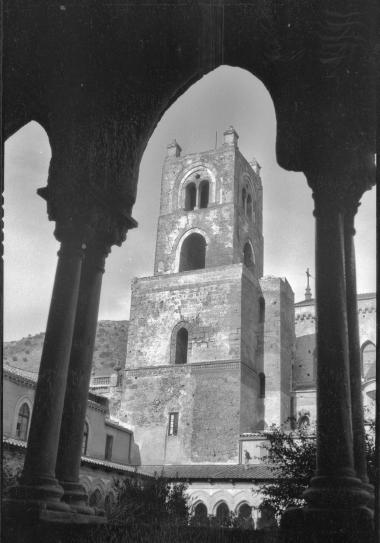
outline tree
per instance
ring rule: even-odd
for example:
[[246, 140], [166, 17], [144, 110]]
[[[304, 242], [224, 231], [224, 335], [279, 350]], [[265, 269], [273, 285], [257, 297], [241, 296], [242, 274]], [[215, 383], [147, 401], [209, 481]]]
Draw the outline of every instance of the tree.
[[[304, 426], [293, 432], [287, 432], [274, 426], [265, 435], [268, 441], [267, 449], [268, 453], [264, 459], [275, 477], [273, 481], [262, 486], [259, 491], [264, 498], [260, 508], [268, 506], [273, 508], [277, 517], [281, 516], [285, 509], [291, 506], [299, 507], [306, 504], [302, 493], [307, 489], [316, 469], [316, 440], [315, 435], [310, 428]], [[367, 428], [366, 443], [368, 474], [370, 482], [374, 485], [375, 473], [375, 449], [374, 424], [372, 421]]]

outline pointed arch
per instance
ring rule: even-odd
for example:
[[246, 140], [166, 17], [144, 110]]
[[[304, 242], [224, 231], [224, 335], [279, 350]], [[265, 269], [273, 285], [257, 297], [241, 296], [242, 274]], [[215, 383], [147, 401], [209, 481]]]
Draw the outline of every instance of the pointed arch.
[[206, 250], [206, 239], [200, 234], [195, 232], [186, 237], [186, 238], [183, 242], [181, 247], [178, 272], [180, 272], [201, 269], [205, 268]]

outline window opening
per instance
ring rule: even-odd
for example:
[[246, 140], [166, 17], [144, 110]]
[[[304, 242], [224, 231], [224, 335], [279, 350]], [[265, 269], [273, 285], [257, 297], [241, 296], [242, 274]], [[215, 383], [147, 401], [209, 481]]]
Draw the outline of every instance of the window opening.
[[249, 268], [253, 268], [254, 264], [254, 260], [253, 253], [251, 246], [249, 242], [248, 241], [245, 245], [243, 250], [244, 254], [244, 264]]
[[180, 328], [177, 333], [176, 338], [175, 364], [183, 364], [187, 363], [188, 339], [188, 330], [185, 328]]
[[248, 194], [247, 199], [247, 207], [246, 214], [249, 219], [252, 219], [252, 214], [253, 209], [252, 202], [252, 198], [250, 194]]
[[188, 271], [197, 269], [201, 269], [205, 268], [205, 264], [206, 244], [205, 238], [201, 235], [197, 233], [193, 233], [186, 238], [183, 243], [181, 249], [180, 255], [179, 272]]
[[176, 436], [178, 433], [178, 416], [179, 416], [178, 412], [173, 412], [169, 414], [168, 436]]
[[113, 437], [112, 435], [108, 435], [107, 433], [106, 437], [105, 454], [105, 460], [109, 460], [109, 462], [112, 458]]
[[376, 346], [371, 342], [367, 342], [362, 348], [362, 374], [365, 380], [371, 379], [376, 377]]
[[22, 405], [19, 411], [18, 416], [16, 428], [16, 438], [25, 441], [27, 440], [28, 430], [30, 415], [30, 410], [28, 405], [25, 401]]
[[196, 187], [195, 183], [190, 183], [186, 185], [185, 190], [185, 210], [192, 210], [195, 208], [196, 202]]
[[225, 526], [228, 524], [229, 518], [229, 509], [226, 503], [222, 502], [222, 503], [218, 505], [216, 512], [216, 517], [217, 521], [220, 526]]
[[200, 183], [199, 189], [200, 193], [200, 198], [199, 207], [202, 208], [206, 208], [208, 207], [209, 199], [209, 183], [206, 179]]

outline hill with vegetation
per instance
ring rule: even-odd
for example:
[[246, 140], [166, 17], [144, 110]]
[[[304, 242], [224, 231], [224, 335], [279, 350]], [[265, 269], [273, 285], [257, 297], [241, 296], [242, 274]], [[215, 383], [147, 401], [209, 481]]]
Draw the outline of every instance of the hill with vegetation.
[[[129, 321], [106, 321], [99, 321], [97, 331], [94, 350], [94, 362], [95, 374], [101, 376], [106, 376], [111, 374], [115, 368], [124, 367], [127, 347], [128, 329]], [[29, 335], [19, 340], [4, 343], [3, 350], [3, 359], [4, 363], [23, 370], [38, 373], [45, 333], [41, 333], [34, 335]]]

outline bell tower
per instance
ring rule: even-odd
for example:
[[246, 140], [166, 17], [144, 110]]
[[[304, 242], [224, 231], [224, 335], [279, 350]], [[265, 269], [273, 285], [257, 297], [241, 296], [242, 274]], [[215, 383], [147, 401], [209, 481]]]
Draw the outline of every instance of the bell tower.
[[238, 150], [238, 133], [231, 127], [225, 131], [223, 144], [216, 149], [182, 156], [179, 144], [175, 141], [168, 146], [162, 172], [160, 210], [153, 277], [135, 279], [132, 285], [131, 308], [123, 393], [120, 415], [130, 426], [140, 447], [142, 464], [221, 462], [238, 462], [240, 433], [256, 431], [264, 427], [264, 327], [265, 303], [259, 281], [263, 272], [262, 193], [260, 167], [256, 161], [249, 163]]
[[181, 149], [176, 140], [168, 146], [162, 176], [160, 214], [157, 232], [155, 267], [155, 275], [178, 273], [195, 269], [207, 268], [244, 262], [256, 278], [261, 278], [263, 271], [262, 198], [262, 188], [259, 164], [254, 160], [249, 164], [238, 149], [238, 135], [232, 126], [224, 134], [224, 144], [215, 150], [181, 156]]

